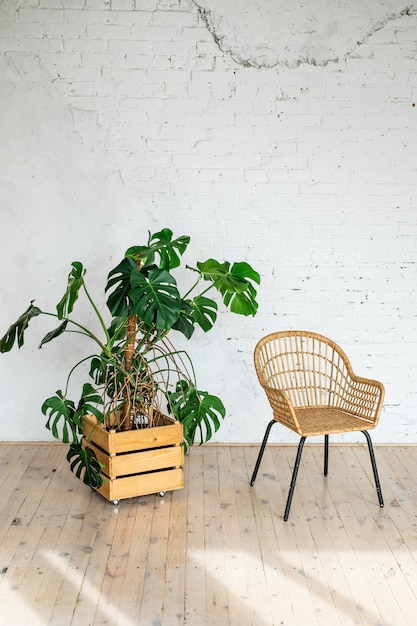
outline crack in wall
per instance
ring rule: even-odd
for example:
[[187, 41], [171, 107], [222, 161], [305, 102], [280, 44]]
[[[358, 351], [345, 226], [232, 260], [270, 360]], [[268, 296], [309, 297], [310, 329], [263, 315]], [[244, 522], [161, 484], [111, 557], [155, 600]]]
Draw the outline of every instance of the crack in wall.
[[238, 64], [244, 67], [265, 68], [281, 67], [294, 68], [303, 64], [325, 66], [332, 62], [339, 62], [349, 57], [376, 32], [382, 29], [389, 23], [407, 16], [413, 16], [417, 11], [415, 4], [411, 4], [404, 7], [403, 0], [352, 0], [349, 4], [342, 0], [334, 1], [327, 0], [328, 10], [324, 1], [318, 5], [314, 0], [307, 0], [301, 5], [290, 7], [281, 0], [248, 0], [243, 8], [238, 4], [226, 3], [222, 0], [192, 0], [214, 41], [221, 51], [229, 56]]
[[397, 13], [394, 13], [387, 16], [385, 20], [380, 23], [375, 25], [373, 29], [362, 39], [357, 42], [358, 46], [362, 45], [367, 42], [372, 35], [376, 32], [384, 28], [389, 22], [397, 20], [404, 16], [408, 16], [410, 17], [414, 15], [417, 11], [417, 9], [413, 9], [413, 5], [411, 5], [406, 7]]

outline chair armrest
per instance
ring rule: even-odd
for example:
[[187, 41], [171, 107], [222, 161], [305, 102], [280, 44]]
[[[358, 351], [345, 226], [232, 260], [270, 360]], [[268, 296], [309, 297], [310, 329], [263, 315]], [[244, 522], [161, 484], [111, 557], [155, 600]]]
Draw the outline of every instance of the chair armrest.
[[292, 404], [287, 395], [281, 390], [262, 384], [273, 412], [274, 419], [299, 434], [301, 434], [299, 423]]
[[376, 425], [381, 411], [384, 398], [384, 385], [378, 381], [361, 377], [351, 374], [346, 380], [346, 385], [340, 393], [338, 407], [356, 416], [369, 421]]

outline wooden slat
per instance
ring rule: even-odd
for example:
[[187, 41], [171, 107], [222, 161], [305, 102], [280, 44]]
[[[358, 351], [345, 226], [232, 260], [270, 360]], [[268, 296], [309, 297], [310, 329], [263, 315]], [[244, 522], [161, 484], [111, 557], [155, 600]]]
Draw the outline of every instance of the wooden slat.
[[131, 452], [133, 450], [142, 450], [154, 447], [159, 447], [181, 443], [183, 430], [182, 424], [166, 417], [163, 419], [168, 423], [157, 427], [121, 432], [107, 431], [91, 416], [83, 416], [83, 431], [86, 435], [88, 439], [95, 443], [102, 448], [110, 451], [116, 454], [119, 453]]
[[[277, 613], [272, 602], [264, 602], [268, 578], [274, 568], [271, 554], [261, 556], [261, 544], [264, 538], [259, 535], [254, 505], [252, 499], [252, 490], [248, 487], [249, 479], [244, 448], [239, 447], [233, 448], [224, 447], [222, 451], [222, 456], [227, 458], [229, 471], [232, 482], [236, 508], [230, 506], [229, 513], [230, 517], [235, 516], [238, 522], [237, 532], [234, 541], [235, 545], [239, 545], [242, 562], [242, 573], [246, 579], [246, 594], [245, 601], [240, 601], [240, 619], [235, 623], [262, 624], [273, 624]], [[274, 588], [273, 595], [277, 594], [278, 590]], [[229, 614], [229, 622], [233, 623]]]
[[[147, 496], [137, 499], [128, 500], [133, 518], [132, 539], [128, 553], [124, 571], [119, 574], [123, 581], [123, 592], [120, 597], [119, 614], [123, 616], [120, 624], [133, 625], [139, 624], [139, 618], [141, 610], [143, 595], [147, 574], [147, 562], [149, 547], [152, 536], [152, 530], [155, 514], [155, 521], [157, 520], [158, 510], [157, 504], [161, 501], [153, 496]], [[117, 514], [117, 518], [121, 520], [121, 528], [123, 528], [123, 516], [120, 517], [121, 507]], [[113, 552], [118, 553], [118, 542], [114, 542]], [[104, 595], [106, 592], [103, 586], [100, 594]], [[161, 602], [160, 596], [156, 601]], [[165, 499], [162, 505], [166, 505]]]
[[[291, 624], [294, 619], [294, 607], [298, 602], [299, 595], [295, 585], [288, 584], [298, 563], [294, 564], [294, 560], [283, 556], [284, 551], [291, 551], [292, 527], [283, 524], [282, 515], [284, 504], [284, 493], [282, 489], [286, 477], [280, 468], [278, 474], [272, 456], [277, 456], [277, 464], [283, 457], [276, 448], [266, 448], [260, 471], [255, 485], [249, 489], [259, 541], [259, 558], [264, 566], [266, 582], [263, 596], [268, 598], [269, 608], [265, 607], [265, 602], [260, 605], [259, 611], [270, 611], [273, 616], [279, 616], [283, 624]], [[248, 485], [256, 460], [258, 449], [248, 447], [244, 449], [246, 460]], [[285, 537], [278, 538], [280, 532], [285, 533]], [[242, 492], [245, 486], [241, 485]]]
[[184, 554], [185, 568], [185, 591], [184, 596], [185, 624], [191, 624], [204, 623], [207, 614], [206, 593], [206, 570], [204, 560], [204, 542], [202, 529], [205, 528], [205, 512], [204, 503], [206, 496], [204, 485], [204, 457], [205, 447], [192, 447], [186, 457], [186, 467], [188, 467], [187, 482], [189, 489], [184, 489], [188, 494], [186, 527], [187, 529], [186, 550]]
[[123, 505], [126, 506], [122, 524], [119, 515], [120, 511], [114, 511], [115, 517], [117, 514], [118, 520], [113, 537], [113, 544], [110, 551], [103, 580], [102, 586], [97, 591], [100, 599], [94, 621], [94, 624], [102, 626], [119, 622], [124, 623], [126, 618], [120, 606], [121, 600], [124, 594], [124, 586], [127, 581], [127, 570], [130, 550], [133, 545], [139, 538], [134, 534], [136, 527], [135, 523], [136, 519], [136, 503], [131, 500]]
[[[314, 497], [308, 479], [308, 472], [301, 467], [299, 473], [293, 502], [294, 510], [291, 510], [290, 518], [292, 549], [288, 555], [284, 549], [283, 557], [293, 559], [295, 551], [301, 565], [291, 573], [293, 581], [303, 585], [303, 590], [309, 596], [310, 612], [309, 620], [314, 624], [340, 624], [336, 611], [330, 585], [323, 565], [317, 555], [317, 551], [315, 547], [312, 526], [315, 508]], [[284, 448], [283, 455], [288, 467], [285, 472], [287, 476], [286, 485], [286, 492], [288, 492], [290, 478], [295, 460], [295, 451], [290, 448]], [[296, 603], [293, 610], [300, 613], [300, 607]], [[279, 468], [283, 467], [284, 461], [280, 461]], [[306, 619], [300, 614], [298, 619]]]
[[208, 623], [210, 619], [213, 624], [229, 624], [228, 599], [228, 591], [224, 580], [225, 574], [225, 561], [227, 557], [224, 548], [224, 542], [230, 538], [223, 536], [221, 516], [221, 499], [219, 486], [220, 480], [217, 458], [217, 449], [208, 447], [204, 452], [204, 472], [203, 476], [204, 496], [204, 543], [200, 542], [199, 548], [191, 555], [196, 565], [205, 568], [206, 580], [205, 589], [199, 592], [205, 595], [205, 608], [206, 612], [202, 617], [202, 623]]
[[108, 477], [113, 478], [130, 474], [137, 474], [165, 468], [178, 467], [183, 466], [184, 458], [183, 446], [178, 445], [165, 448], [158, 448], [153, 450], [149, 450], [112, 456], [110, 457], [99, 448], [91, 444], [90, 446], [95, 452], [98, 460], [103, 466], [102, 472]]
[[147, 474], [142, 474], [129, 477], [123, 477], [112, 480], [107, 480], [97, 491], [111, 501], [151, 494], [183, 488], [184, 484], [184, 476], [182, 467], [168, 470], [155, 472]]
[[[147, 553], [146, 558], [143, 562], [138, 564], [144, 577], [142, 595], [140, 603], [138, 619], [136, 624], [162, 624], [162, 615], [163, 609], [162, 604], [165, 582], [166, 564], [168, 559], [167, 552], [169, 531], [170, 511], [170, 503], [175, 494], [167, 494], [163, 499], [154, 498], [154, 513], [152, 529], [147, 546]], [[178, 612], [182, 613], [182, 609], [183, 603], [181, 598], [177, 598]]]
[[181, 626], [184, 622], [185, 612], [185, 596], [186, 590], [185, 563], [185, 559], [187, 548], [187, 524], [184, 523], [187, 518], [188, 494], [186, 490], [178, 490], [170, 497], [170, 507], [169, 530], [167, 541], [167, 558], [165, 570], [165, 583], [163, 588], [162, 603], [162, 615], [161, 624], [168, 624]]
[[235, 490], [234, 479], [230, 449], [226, 448], [217, 448], [217, 461], [219, 478], [220, 514], [222, 545], [218, 546], [217, 550], [222, 550], [222, 556], [224, 560], [224, 573], [217, 567], [217, 584], [223, 584], [227, 599], [228, 622], [245, 625], [252, 623], [257, 608], [252, 606], [249, 587], [254, 587], [253, 564], [249, 564], [246, 558], [246, 549], [242, 544], [238, 511], [238, 497]]

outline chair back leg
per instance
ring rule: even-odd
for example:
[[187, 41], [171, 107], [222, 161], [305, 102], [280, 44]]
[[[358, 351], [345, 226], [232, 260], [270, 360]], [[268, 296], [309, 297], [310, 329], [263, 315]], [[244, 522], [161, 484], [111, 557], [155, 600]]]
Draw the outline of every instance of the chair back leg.
[[383, 507], [384, 505], [377, 468], [373, 447], [372, 441], [370, 436], [368, 432], [365, 430], [361, 431], [365, 436], [367, 440], [369, 453], [370, 455], [377, 493], [380, 507]]
[[264, 452], [270, 432], [272, 427], [276, 422], [275, 420], [271, 420], [267, 426], [261, 446], [255, 466], [250, 483], [251, 487], [254, 485], [259, 468]]
[[304, 435], [300, 440], [298, 447], [296, 459], [294, 467], [290, 486], [290, 490], [288, 496], [284, 516], [284, 521], [287, 521], [289, 516], [292, 500], [299, 468], [302, 453], [304, 445], [306, 438]]
[[329, 443], [329, 436], [327, 433], [324, 438], [324, 476], [328, 476], [328, 463]]

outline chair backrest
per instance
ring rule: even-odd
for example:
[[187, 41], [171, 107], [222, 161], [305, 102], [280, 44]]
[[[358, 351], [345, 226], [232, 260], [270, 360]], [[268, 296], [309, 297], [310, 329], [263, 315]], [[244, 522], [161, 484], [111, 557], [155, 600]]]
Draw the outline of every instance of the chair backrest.
[[284, 392], [294, 407], [323, 407], [342, 408], [347, 400], [345, 390], [347, 381], [353, 374], [349, 361], [343, 351], [331, 340], [321, 335], [306, 331], [284, 331], [270, 334], [259, 341], [255, 349], [254, 358], [256, 371], [260, 382], [263, 387], [278, 389]]

